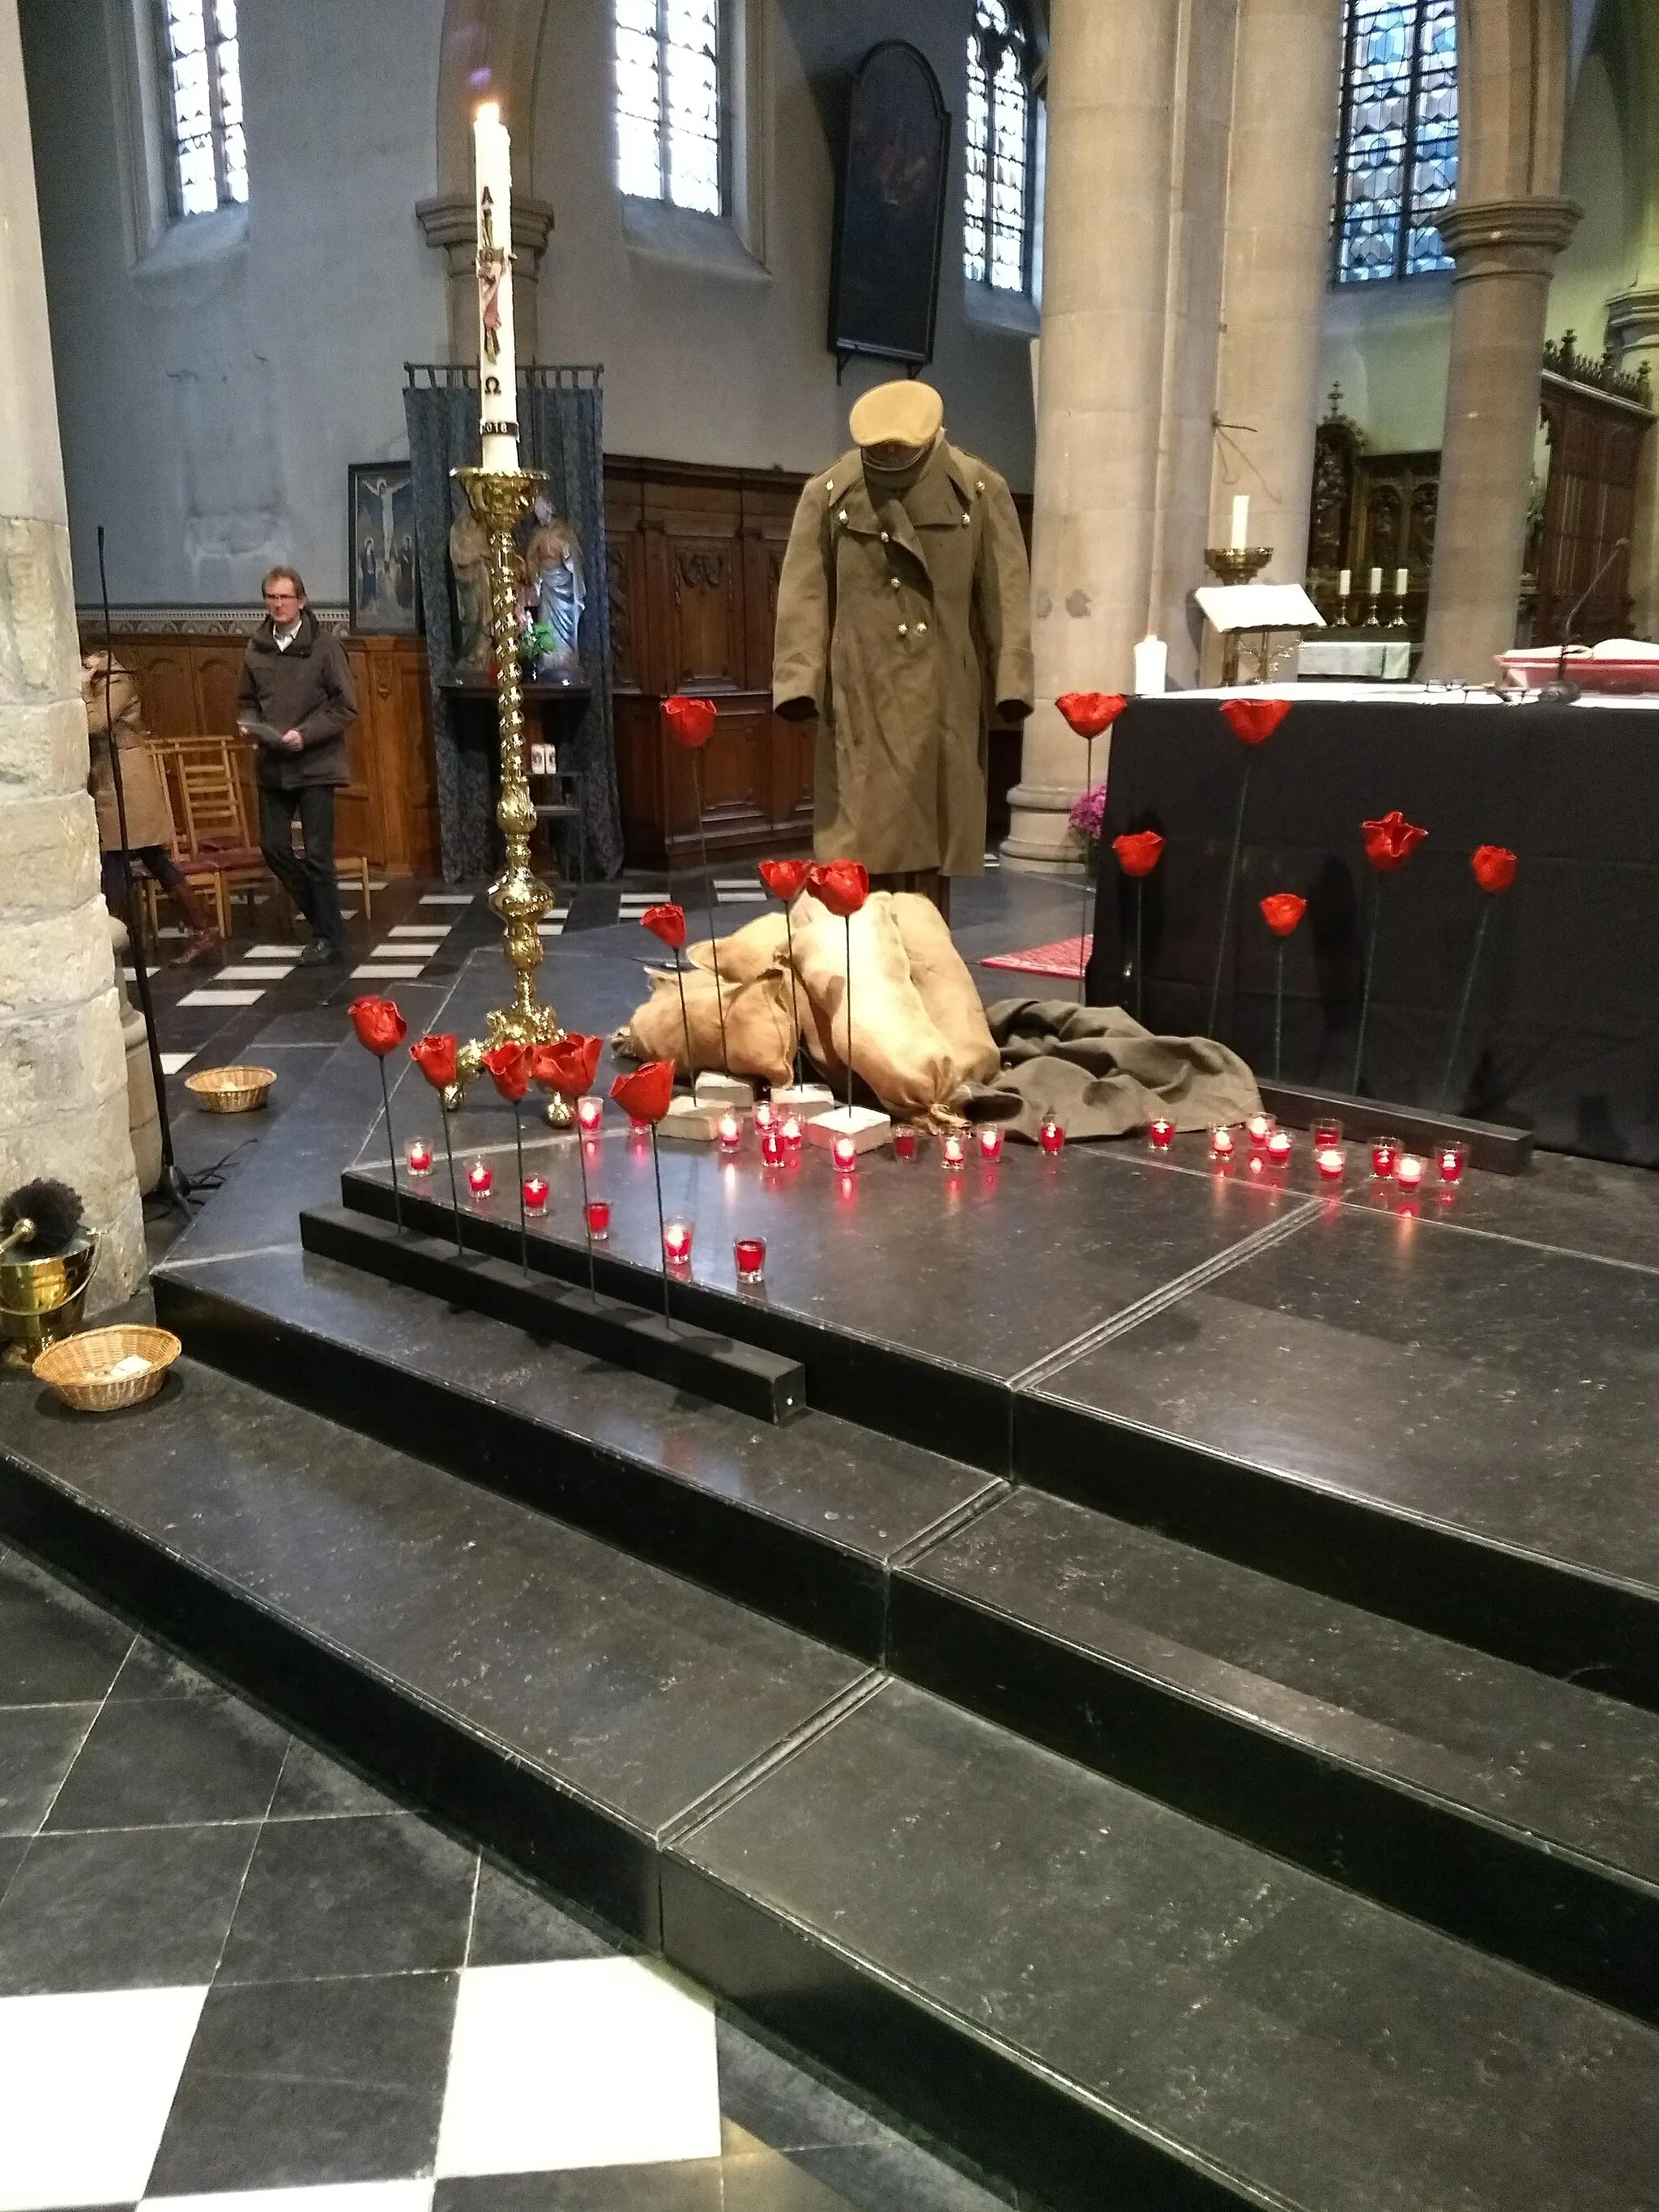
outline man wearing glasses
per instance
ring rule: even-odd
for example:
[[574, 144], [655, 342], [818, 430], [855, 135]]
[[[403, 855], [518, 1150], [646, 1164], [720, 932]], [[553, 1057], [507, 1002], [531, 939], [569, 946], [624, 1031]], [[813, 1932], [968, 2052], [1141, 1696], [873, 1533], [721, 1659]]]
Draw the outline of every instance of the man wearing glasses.
[[[336, 636], [324, 631], [307, 606], [304, 583], [295, 568], [279, 565], [264, 576], [263, 592], [267, 614], [246, 651], [239, 693], [238, 726], [257, 741], [261, 848], [267, 866], [301, 908], [313, 933], [313, 942], [301, 953], [301, 966], [343, 961], [343, 932], [334, 858], [334, 792], [350, 780], [343, 733], [358, 712], [355, 690], [344, 653]], [[297, 812], [302, 831], [303, 858], [294, 853], [291, 830]]]

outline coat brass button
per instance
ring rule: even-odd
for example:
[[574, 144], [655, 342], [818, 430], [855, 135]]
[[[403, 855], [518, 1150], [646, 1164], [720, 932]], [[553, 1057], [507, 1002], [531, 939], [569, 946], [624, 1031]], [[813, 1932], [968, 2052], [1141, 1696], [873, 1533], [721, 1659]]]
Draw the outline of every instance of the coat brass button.
[[892, 588], [900, 589], [901, 580], [896, 576], [889, 579]]
[[837, 520], [842, 525], [846, 525], [848, 519], [847, 511], [843, 508], [838, 512]]
[[908, 624], [901, 622], [897, 627], [897, 633], [901, 637], [908, 635]]
[[921, 635], [926, 634], [927, 627], [925, 622], [920, 622], [917, 626], [917, 635]]
[[964, 512], [961, 518], [963, 526], [971, 526], [971, 519], [969, 514]]
[[884, 530], [880, 534], [880, 542], [885, 544], [890, 542], [890, 533]]

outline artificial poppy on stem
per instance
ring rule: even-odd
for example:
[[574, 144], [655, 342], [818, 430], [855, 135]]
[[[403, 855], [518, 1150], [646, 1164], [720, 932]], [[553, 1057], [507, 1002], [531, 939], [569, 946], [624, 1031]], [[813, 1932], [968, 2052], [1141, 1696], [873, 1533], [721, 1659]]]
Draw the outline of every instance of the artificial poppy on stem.
[[815, 863], [809, 871], [808, 882], [815, 897], [831, 913], [843, 919], [846, 940], [847, 976], [845, 1004], [847, 1028], [847, 1104], [849, 1114], [852, 1107], [854, 1079], [851, 1003], [852, 962], [850, 923], [852, 915], [862, 908], [869, 895], [869, 872], [860, 861], [838, 859], [826, 863]]
[[[685, 943], [687, 933], [685, 914], [682, 906], [670, 902], [650, 907], [641, 917], [641, 926], [661, 940], [674, 954], [673, 964], [681, 1007], [688, 1079], [695, 1085], [696, 1070], [693, 1065], [690, 1038], [680, 952]], [[723, 1007], [721, 1011], [722, 1044], [724, 1048]]]
[[792, 1010], [796, 1027], [795, 1073], [798, 1082], [802, 1075], [800, 1065], [802, 1024], [800, 1020], [797, 981], [793, 958], [792, 904], [807, 884], [812, 864], [802, 859], [787, 858], [763, 860], [757, 865], [764, 888], [782, 903], [785, 917], [787, 952], [790, 972]]
[[1303, 896], [1288, 891], [1267, 895], [1260, 902], [1260, 909], [1267, 926], [1275, 939], [1275, 988], [1273, 1078], [1277, 1081], [1281, 1073], [1283, 989], [1285, 942], [1305, 915], [1307, 902]]
[[[691, 754], [699, 842], [721, 1047], [721, 1072], [729, 1073], [729, 1052], [727, 1045], [723, 994], [720, 981], [713, 886], [709, 873], [706, 838], [704, 797], [702, 767], [702, 751], [714, 730], [718, 711], [714, 699], [675, 695], [664, 701], [662, 709], [671, 739]], [[689, 1070], [695, 1085], [695, 1070]], [[688, 1030], [688, 1066], [690, 1060]]]
[[[1108, 730], [1128, 704], [1124, 695], [1092, 692], [1069, 692], [1057, 696], [1054, 707], [1075, 733], [1084, 738], [1087, 746], [1085, 793], [1091, 793], [1095, 787], [1092, 767], [1093, 739]], [[1086, 966], [1090, 945], [1090, 881], [1086, 859], [1084, 870], [1082, 920], [1079, 939], [1079, 1002], [1085, 997]]]
[[1247, 749], [1240, 787], [1234, 834], [1224, 890], [1223, 911], [1206, 1023], [1206, 1034], [1215, 1035], [1226, 945], [1237, 880], [1250, 778], [1256, 749], [1274, 732], [1290, 714], [1291, 702], [1274, 699], [1233, 697], [1221, 702], [1220, 712], [1233, 734]]
[[672, 1060], [646, 1063], [629, 1075], [617, 1077], [611, 1085], [611, 1095], [635, 1121], [650, 1124], [654, 1180], [659, 1217], [659, 1255], [662, 1271], [665, 1323], [671, 1331], [672, 1328], [666, 1252], [665, 1215], [663, 1202], [656, 1125], [666, 1115], [673, 1094], [674, 1068]]
[[514, 1106], [520, 1215], [521, 1271], [526, 1278], [529, 1274], [522, 1135], [522, 1103], [532, 1076], [533, 1048], [510, 1038], [495, 1044], [481, 1055], [481, 1065], [490, 1076], [498, 1093]]
[[347, 1011], [358, 1041], [374, 1055], [379, 1065], [394, 1203], [395, 1225], [401, 1234], [403, 1224], [396, 1150], [392, 1124], [386, 1058], [407, 1036], [407, 1025], [394, 1000], [367, 994], [352, 1001]]
[[1409, 823], [1398, 808], [1377, 818], [1363, 821], [1361, 827], [1365, 859], [1378, 879], [1374, 890], [1351, 1090], [1357, 1094], [1358, 1091], [1376, 963], [1382, 909], [1382, 878], [1398, 872], [1430, 833], [1425, 829]]
[[[532, 1078], [572, 1103], [591, 1091], [604, 1046], [603, 1036], [568, 1031], [554, 1042], [536, 1045], [532, 1053]], [[578, 1156], [582, 1189], [584, 1230], [586, 1243], [591, 1297], [598, 1298], [590, 1218], [586, 1152], [587, 1139], [579, 1135]]]
[[1484, 896], [1449, 1049], [1441, 1091], [1442, 1109], [1449, 1105], [1451, 1085], [1458, 1052], [1470, 1005], [1494, 900], [1513, 886], [1518, 865], [1517, 855], [1511, 848], [1483, 843], [1472, 852], [1470, 868]]
[[1143, 923], [1144, 880], [1158, 865], [1164, 848], [1164, 838], [1151, 829], [1122, 834], [1114, 840], [1112, 848], [1121, 873], [1135, 884], [1135, 1017], [1138, 1021], [1143, 1020]]
[[427, 1033], [410, 1047], [410, 1055], [439, 1097], [456, 1231], [458, 1256], [463, 1253], [462, 1220], [455, 1179], [449, 1109], [446, 1094], [457, 1079], [458, 1050], [456, 1036], [448, 1033]]

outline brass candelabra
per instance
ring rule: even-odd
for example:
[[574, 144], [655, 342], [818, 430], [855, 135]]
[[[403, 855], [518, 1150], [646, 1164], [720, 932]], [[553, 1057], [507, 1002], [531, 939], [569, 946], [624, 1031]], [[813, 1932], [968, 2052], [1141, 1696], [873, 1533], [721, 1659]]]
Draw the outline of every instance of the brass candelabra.
[[[532, 872], [529, 846], [538, 817], [529, 793], [519, 647], [515, 528], [546, 479], [539, 472], [466, 467], [455, 471], [489, 539], [491, 629], [496, 665], [501, 791], [496, 817], [505, 840], [505, 862], [488, 893], [488, 902], [505, 927], [504, 952], [514, 978], [512, 1002], [487, 1014], [485, 1038], [466, 1042], [458, 1048], [458, 1081], [446, 1092], [445, 1104], [454, 1111], [489, 1048], [508, 1040], [527, 1045], [556, 1041], [563, 1035], [554, 1010], [538, 1002], [533, 973], [544, 957], [538, 923], [555, 904], [555, 893]], [[571, 1109], [557, 1097], [548, 1109], [548, 1119], [558, 1126], [569, 1121]]]

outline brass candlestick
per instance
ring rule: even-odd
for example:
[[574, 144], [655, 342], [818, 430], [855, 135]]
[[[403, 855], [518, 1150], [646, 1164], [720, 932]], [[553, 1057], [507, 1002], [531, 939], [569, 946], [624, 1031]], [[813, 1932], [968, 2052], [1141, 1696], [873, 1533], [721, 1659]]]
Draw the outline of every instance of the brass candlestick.
[[[514, 530], [547, 478], [530, 471], [498, 471], [468, 466], [455, 471], [489, 539], [491, 630], [496, 662], [501, 791], [496, 815], [505, 840], [505, 863], [488, 894], [488, 902], [504, 924], [506, 957], [514, 975], [512, 1003], [488, 1013], [485, 1038], [465, 1042], [458, 1048], [458, 1081], [445, 1092], [445, 1104], [452, 1112], [459, 1106], [465, 1086], [478, 1073], [483, 1053], [503, 1041], [530, 1044], [556, 1041], [563, 1035], [554, 1011], [538, 1001], [532, 976], [544, 955], [538, 924], [555, 903], [555, 894], [531, 869], [529, 843], [537, 819], [528, 786], [519, 650]], [[556, 1097], [548, 1109], [548, 1120], [559, 1127], [570, 1120], [568, 1103]]]

